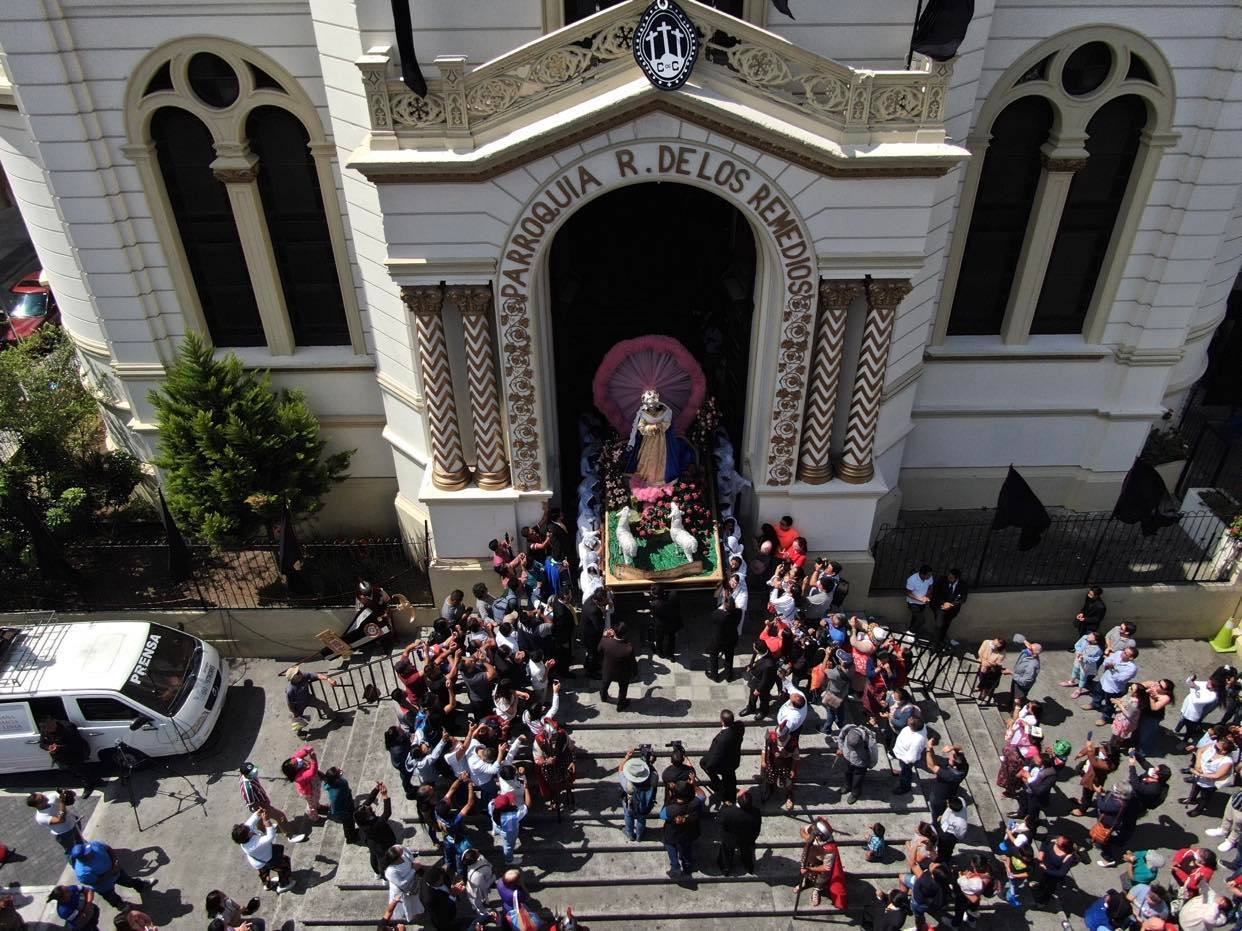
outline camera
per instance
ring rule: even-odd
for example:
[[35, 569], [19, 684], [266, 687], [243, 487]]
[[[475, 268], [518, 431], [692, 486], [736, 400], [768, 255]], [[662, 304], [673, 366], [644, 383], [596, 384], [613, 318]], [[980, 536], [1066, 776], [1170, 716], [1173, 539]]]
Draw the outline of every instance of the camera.
[[57, 795], [62, 803], [66, 806], [72, 806], [76, 801], [76, 792], [71, 789], [57, 789]]
[[672, 740], [666, 744], [666, 747], [685, 752], [684, 742], [680, 740]]
[[649, 760], [655, 757], [653, 745], [649, 743], [643, 743], [636, 746], [635, 750], [635, 754], [645, 759]]

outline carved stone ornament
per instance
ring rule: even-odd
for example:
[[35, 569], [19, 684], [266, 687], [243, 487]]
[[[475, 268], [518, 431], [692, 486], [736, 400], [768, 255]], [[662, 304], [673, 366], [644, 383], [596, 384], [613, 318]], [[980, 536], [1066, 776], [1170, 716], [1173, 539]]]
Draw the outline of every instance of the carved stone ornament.
[[772, 429], [768, 445], [767, 480], [770, 485], [789, 485], [794, 479], [795, 467], [801, 435], [802, 413], [809, 344], [813, 326], [813, 304], [809, 297], [799, 295], [788, 298], [783, 312], [778, 357], [777, 378], [771, 415]]
[[633, 36], [633, 52], [635, 60], [651, 84], [660, 90], [675, 91], [686, 83], [696, 63], [700, 50], [700, 43], [696, 27], [681, 7], [673, 0], [653, 0], [640, 17]]
[[501, 336], [501, 363], [508, 391], [507, 402], [511, 440], [510, 447], [514, 486], [520, 491], [538, 491], [542, 486], [539, 446], [539, 430], [536, 382], [531, 359], [532, 347], [530, 316], [526, 300], [513, 298], [503, 301], [498, 320]]
[[251, 183], [257, 179], [258, 164], [251, 167], [219, 168], [213, 170], [214, 177], [219, 181], [226, 184], [235, 183]]
[[496, 371], [493, 355], [493, 330], [491, 321], [492, 292], [490, 286], [460, 286], [448, 288], [448, 297], [457, 307], [462, 317], [470, 400], [474, 432], [476, 464], [475, 478], [479, 487], [485, 489], [498, 489], [509, 486], [510, 476], [505, 454], [505, 444]]

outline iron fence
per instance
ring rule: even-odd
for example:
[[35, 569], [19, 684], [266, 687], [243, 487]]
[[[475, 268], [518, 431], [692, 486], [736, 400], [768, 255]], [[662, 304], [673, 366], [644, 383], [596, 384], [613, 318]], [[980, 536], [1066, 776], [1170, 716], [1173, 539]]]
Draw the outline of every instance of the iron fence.
[[73, 573], [64, 581], [43, 580], [36, 566], [13, 562], [0, 566], [0, 612], [43, 610], [72, 611], [276, 608], [281, 607], [335, 608], [353, 605], [356, 582], [363, 577], [420, 604], [430, 599], [427, 538], [313, 539], [300, 542], [301, 559], [296, 570], [287, 577], [280, 572], [276, 545], [265, 541], [222, 547], [191, 543], [191, 569], [188, 579], [174, 579], [169, 572], [167, 543], [161, 539], [80, 541], [64, 545], [63, 554]]
[[1052, 515], [1052, 524], [1037, 546], [1026, 552], [1018, 550], [1019, 530], [1013, 527], [992, 532], [990, 523], [976, 521], [883, 526], [871, 550], [876, 562], [871, 591], [904, 591], [906, 579], [923, 563], [934, 565], [938, 572], [960, 567], [972, 589], [990, 589], [1084, 586], [1090, 584], [1164, 584], [1228, 581], [1237, 567], [1240, 544], [1224, 537], [1225, 525], [1210, 510], [1183, 514], [1178, 522], [1146, 537], [1138, 525], [1128, 525], [1113, 519], [1110, 513]]

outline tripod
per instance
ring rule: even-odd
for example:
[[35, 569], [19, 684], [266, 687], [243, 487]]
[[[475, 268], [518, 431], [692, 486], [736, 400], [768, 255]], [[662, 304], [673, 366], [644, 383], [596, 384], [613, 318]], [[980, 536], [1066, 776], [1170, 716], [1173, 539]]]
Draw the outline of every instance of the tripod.
[[[148, 756], [133, 748], [120, 739], [116, 739], [113, 758], [118, 768], [120, 781], [126, 786], [129, 801], [137, 829], [140, 833], [174, 817], [182, 811], [182, 805], [192, 799], [193, 803], [203, 808], [204, 817], [206, 799], [188, 777], [174, 768], [168, 761]], [[133, 784], [133, 775], [136, 770], [144, 768], [150, 765], [159, 767], [168, 774], [180, 778], [188, 785], [193, 795], [159, 791], [157, 787], [153, 794], [175, 799], [178, 803], [177, 810], [163, 818], [144, 827], [140, 820], [137, 800]]]

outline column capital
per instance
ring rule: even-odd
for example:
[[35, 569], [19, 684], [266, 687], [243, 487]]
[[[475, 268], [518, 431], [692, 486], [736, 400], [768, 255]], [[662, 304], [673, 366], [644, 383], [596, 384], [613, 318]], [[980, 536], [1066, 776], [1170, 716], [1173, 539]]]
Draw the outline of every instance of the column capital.
[[854, 299], [863, 293], [864, 285], [862, 279], [821, 279], [819, 283], [819, 306], [821, 311], [826, 308], [847, 308]]
[[463, 315], [468, 314], [482, 315], [490, 312], [492, 300], [492, 291], [489, 285], [464, 286], [449, 286], [447, 293], [448, 300], [454, 304]]
[[1053, 155], [1046, 152], [1041, 152], [1041, 163], [1044, 170], [1048, 172], [1069, 173], [1075, 173], [1086, 167], [1088, 161], [1087, 157]]
[[217, 158], [212, 161], [210, 167], [216, 179], [226, 184], [247, 184], [255, 181], [259, 170], [259, 158], [245, 146], [234, 146], [216, 145]]
[[418, 285], [416, 286], [402, 286], [401, 291], [402, 300], [410, 311], [416, 315], [440, 315], [444, 299], [444, 292], [440, 285]]
[[909, 279], [872, 279], [867, 288], [869, 305], [878, 310], [895, 309], [913, 288]]

